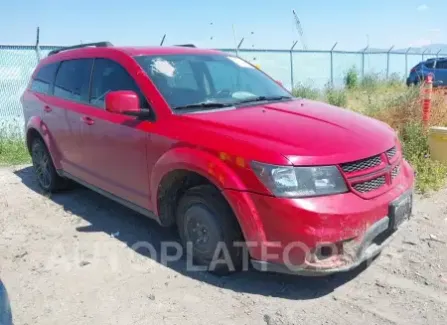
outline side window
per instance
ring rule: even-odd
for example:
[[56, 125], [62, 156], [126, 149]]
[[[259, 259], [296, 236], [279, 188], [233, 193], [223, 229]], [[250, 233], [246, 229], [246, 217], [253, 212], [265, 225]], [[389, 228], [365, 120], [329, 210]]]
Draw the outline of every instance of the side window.
[[447, 60], [440, 60], [442, 61], [438, 61], [436, 65], [437, 68], [440, 69], [447, 69]]
[[435, 61], [433, 60], [429, 61], [426, 61], [424, 64], [425, 67], [430, 69], [434, 68]]
[[31, 82], [31, 90], [39, 93], [48, 94], [50, 91], [51, 85], [53, 84], [56, 72], [59, 65], [59, 61], [58, 63], [51, 63], [47, 65], [43, 66], [39, 69]]
[[63, 61], [57, 73], [54, 88], [54, 96], [69, 100], [83, 102], [87, 102], [89, 85], [91, 71], [93, 59], [75, 59], [73, 60]]
[[93, 70], [90, 99], [91, 104], [99, 107], [104, 108], [106, 94], [112, 91], [124, 90], [128, 90], [136, 92], [140, 98], [140, 104], [141, 108], [149, 108], [149, 104], [143, 95], [135, 81], [126, 70], [126, 69], [116, 62], [109, 59], [95, 59]]

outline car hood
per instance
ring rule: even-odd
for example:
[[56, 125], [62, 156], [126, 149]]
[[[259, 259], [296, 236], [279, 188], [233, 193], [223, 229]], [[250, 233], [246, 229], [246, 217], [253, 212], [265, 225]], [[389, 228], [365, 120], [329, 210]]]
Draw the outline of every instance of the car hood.
[[341, 163], [364, 158], [381, 153], [395, 145], [396, 134], [387, 124], [346, 109], [315, 101], [300, 99], [290, 101], [270, 103], [262, 105], [225, 110], [212, 111], [193, 114], [188, 114], [189, 117], [221, 134], [225, 134], [237, 139], [242, 143], [272, 149], [286, 157], [294, 164], [298, 165], [309, 164], [324, 164]]

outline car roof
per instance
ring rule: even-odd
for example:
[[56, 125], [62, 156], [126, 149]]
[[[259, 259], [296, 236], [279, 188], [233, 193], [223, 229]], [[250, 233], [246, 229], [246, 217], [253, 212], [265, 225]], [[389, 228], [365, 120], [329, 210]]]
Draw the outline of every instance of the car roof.
[[48, 56], [40, 60], [38, 67], [51, 63], [82, 57], [85, 53], [89, 57], [95, 57], [95, 55], [100, 56], [104, 51], [119, 52], [132, 57], [146, 55], [174, 55], [185, 54], [194, 55], [192, 54], [203, 55], [209, 54], [218, 55], [231, 55], [233, 54], [211, 49], [197, 48], [190, 44], [175, 46], [144, 46], [146, 47], [138, 46], [114, 46], [109, 43], [105, 45], [106, 41], [105, 42], [91, 44], [102, 44], [102, 46], [94, 47], [96, 46], [88, 46], [88, 44], [73, 46], [72, 48], [68, 47], [55, 50], [49, 53]]
[[187, 54], [224, 54], [223, 52], [211, 49], [197, 48], [194, 45], [190, 44], [171, 46], [114, 46], [108, 42], [98, 42], [100, 43], [82, 44], [70, 47], [62, 48], [51, 51], [47, 56], [53, 58], [49, 61], [57, 60], [57, 58], [65, 59], [69, 56], [74, 55], [72, 56], [82, 55], [82, 53], [88, 53], [94, 56], [94, 52], [99, 53], [106, 51], [116, 51], [123, 52], [129, 56], [152, 55], [164, 55]]
[[116, 49], [122, 51], [131, 56], [148, 55], [159, 55], [180, 54], [222, 54], [222, 52], [217, 50], [197, 48], [188, 47], [172, 46], [156, 46], [152, 47], [113, 47]]

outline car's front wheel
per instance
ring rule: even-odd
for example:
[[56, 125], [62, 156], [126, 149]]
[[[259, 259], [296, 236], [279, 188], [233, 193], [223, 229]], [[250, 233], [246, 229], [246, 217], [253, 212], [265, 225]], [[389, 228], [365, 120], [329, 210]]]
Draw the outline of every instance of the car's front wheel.
[[45, 191], [49, 192], [53, 192], [65, 188], [69, 182], [67, 180], [59, 176], [57, 173], [50, 155], [46, 146], [44, 142], [39, 137], [33, 140], [31, 147], [31, 153], [32, 161], [35, 173], [39, 186]]
[[191, 258], [195, 266], [200, 266], [210, 272], [219, 275], [225, 275], [240, 269], [242, 265], [243, 251], [242, 245], [243, 241], [243, 237], [238, 223], [232, 210], [220, 192], [214, 187], [210, 185], [201, 185], [187, 190], [180, 200], [177, 209], [177, 224], [182, 242], [183, 246], [186, 250], [187, 258]]

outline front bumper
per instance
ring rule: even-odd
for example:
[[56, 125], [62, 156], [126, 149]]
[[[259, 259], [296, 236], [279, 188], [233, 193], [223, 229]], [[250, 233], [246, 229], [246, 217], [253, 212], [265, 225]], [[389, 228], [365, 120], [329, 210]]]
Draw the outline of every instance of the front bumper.
[[388, 217], [384, 217], [372, 226], [365, 234], [365, 240], [358, 244], [356, 258], [350, 262], [346, 263], [334, 261], [333, 264], [327, 263], [321, 267], [289, 266], [285, 264], [279, 264], [256, 260], [252, 260], [251, 263], [254, 268], [259, 271], [309, 276], [323, 276], [335, 273], [346, 272], [354, 269], [366, 262], [370, 261], [375, 257], [390, 243], [397, 233], [396, 231], [387, 236], [385, 240], [378, 244], [372, 241], [386, 232], [389, 226], [390, 220]]
[[[407, 162], [403, 161], [401, 174], [396, 180], [395, 186], [385, 193], [372, 199], [364, 199], [351, 192], [332, 196], [301, 199], [284, 199], [252, 193], [225, 190], [224, 193], [233, 208], [240, 222], [254, 268], [263, 271], [310, 275], [322, 275], [351, 270], [377, 255], [394, 238], [395, 230], [390, 229], [389, 204], [407, 193], [412, 193], [414, 178], [414, 172]], [[324, 248], [326, 253], [321, 255]], [[329, 246], [330, 253], [326, 252]]]

